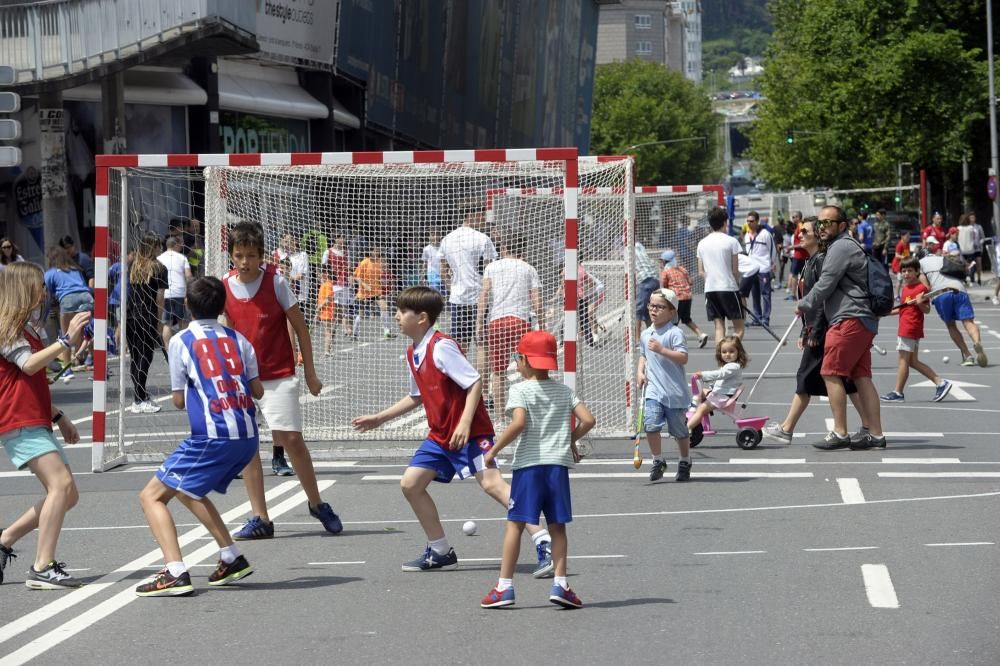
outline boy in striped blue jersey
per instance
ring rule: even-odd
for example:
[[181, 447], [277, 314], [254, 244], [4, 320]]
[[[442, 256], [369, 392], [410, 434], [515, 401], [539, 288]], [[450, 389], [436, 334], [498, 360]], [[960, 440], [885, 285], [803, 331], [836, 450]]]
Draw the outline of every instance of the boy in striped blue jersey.
[[193, 592], [190, 576], [183, 562], [175, 525], [166, 504], [176, 495], [210, 532], [220, 546], [220, 558], [217, 568], [209, 577], [209, 586], [219, 586], [234, 582], [251, 574], [253, 570], [234, 542], [216, 507], [206, 496], [211, 491], [225, 493], [230, 483], [258, 452], [259, 442], [254, 399], [263, 395], [254, 348], [243, 335], [218, 323], [217, 318], [224, 310], [227, 290], [216, 277], [202, 277], [188, 287], [187, 302], [193, 321], [186, 329], [172, 338], [168, 347], [173, 404], [178, 409], [187, 409], [192, 433], [159, 468], [155, 476], [140, 493], [140, 501], [154, 537], [163, 551], [166, 567], [151, 580], [135, 588], [137, 596], [184, 596]]

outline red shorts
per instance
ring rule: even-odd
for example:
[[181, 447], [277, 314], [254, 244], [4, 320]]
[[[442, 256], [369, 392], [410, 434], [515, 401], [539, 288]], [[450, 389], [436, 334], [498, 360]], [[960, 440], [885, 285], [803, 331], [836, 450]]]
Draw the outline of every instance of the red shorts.
[[858, 319], [846, 319], [830, 327], [826, 334], [821, 372], [822, 376], [836, 376], [853, 379], [872, 376], [871, 359], [871, 348], [875, 335]]
[[506, 371], [516, 347], [522, 336], [531, 330], [528, 322], [516, 316], [506, 316], [489, 323], [487, 336], [492, 370], [495, 374]]

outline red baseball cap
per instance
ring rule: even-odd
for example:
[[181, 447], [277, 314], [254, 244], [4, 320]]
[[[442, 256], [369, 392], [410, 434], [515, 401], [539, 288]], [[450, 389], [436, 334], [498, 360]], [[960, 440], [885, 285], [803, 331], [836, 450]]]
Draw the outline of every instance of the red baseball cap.
[[950, 227], [947, 233], [949, 234], [958, 233], [958, 228], [953, 226], [954, 227]]
[[557, 341], [550, 332], [538, 330], [529, 332], [522, 336], [518, 344], [517, 351], [525, 356], [530, 367], [539, 370], [554, 370], [558, 369], [557, 352]]

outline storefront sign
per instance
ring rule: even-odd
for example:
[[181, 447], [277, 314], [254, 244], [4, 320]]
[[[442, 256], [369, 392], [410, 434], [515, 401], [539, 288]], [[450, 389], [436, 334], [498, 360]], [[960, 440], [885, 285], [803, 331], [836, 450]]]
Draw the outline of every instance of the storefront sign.
[[328, 65], [334, 64], [334, 32], [336, 28], [336, 2], [329, 0], [257, 0], [257, 27], [256, 36], [262, 52], [311, 61]]
[[309, 148], [309, 138], [308, 122], [304, 120], [277, 118], [226, 111], [221, 111], [219, 128], [225, 153], [264, 153], [287, 152], [307, 152]]

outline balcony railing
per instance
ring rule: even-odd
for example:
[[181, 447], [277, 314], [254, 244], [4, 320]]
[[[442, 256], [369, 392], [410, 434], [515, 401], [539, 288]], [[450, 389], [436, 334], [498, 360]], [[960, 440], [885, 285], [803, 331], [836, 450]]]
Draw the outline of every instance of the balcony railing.
[[250, 34], [256, 33], [256, 15], [254, 3], [243, 0], [47, 0], [43, 1], [0, 6], [0, 64], [13, 66], [19, 84], [78, 73], [141, 51], [202, 27], [208, 19], [219, 18]]

